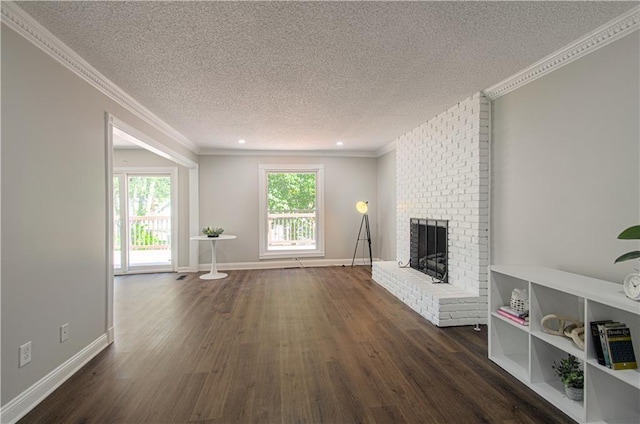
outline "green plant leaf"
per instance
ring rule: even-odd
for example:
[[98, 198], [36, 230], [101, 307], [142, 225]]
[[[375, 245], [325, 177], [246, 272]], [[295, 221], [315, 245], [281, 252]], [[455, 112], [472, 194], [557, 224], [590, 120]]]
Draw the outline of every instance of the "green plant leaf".
[[620, 239], [624, 239], [635, 240], [640, 239], [640, 225], [636, 225], [628, 228], [621, 232], [617, 238]]
[[614, 263], [616, 263], [634, 259], [640, 258], [640, 251], [632, 251], [622, 255], [616, 259]]

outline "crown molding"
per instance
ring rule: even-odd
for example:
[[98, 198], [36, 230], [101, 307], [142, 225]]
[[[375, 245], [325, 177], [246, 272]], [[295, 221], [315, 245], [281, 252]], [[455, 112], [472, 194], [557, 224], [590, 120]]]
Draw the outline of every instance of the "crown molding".
[[198, 153], [202, 155], [233, 156], [306, 156], [345, 157], [378, 158], [396, 149], [396, 142], [394, 141], [375, 151], [361, 150], [259, 150], [255, 149], [251, 150], [239, 149], [217, 149], [215, 148], [203, 149]]
[[377, 158], [376, 152], [368, 151], [352, 151], [346, 150], [342, 151], [332, 150], [255, 150], [233, 149], [202, 149], [198, 154], [204, 156], [208, 155], [223, 156], [295, 156], [299, 157], [303, 156], [322, 157], [349, 157], [372, 158]]
[[194, 153], [199, 154], [199, 147], [175, 129], [162, 120], [94, 68], [74, 51], [12, 1], [1, 1], [1, 22], [5, 24], [97, 89], [111, 99], [144, 121], [179, 143]]
[[565, 47], [546, 57], [503, 81], [484, 90], [484, 94], [488, 99], [493, 100], [566, 65], [608, 44], [636, 31], [640, 28], [640, 6], [637, 6]]
[[396, 141], [394, 141], [390, 143], [377, 150], [375, 154], [376, 157], [380, 157], [396, 149]]

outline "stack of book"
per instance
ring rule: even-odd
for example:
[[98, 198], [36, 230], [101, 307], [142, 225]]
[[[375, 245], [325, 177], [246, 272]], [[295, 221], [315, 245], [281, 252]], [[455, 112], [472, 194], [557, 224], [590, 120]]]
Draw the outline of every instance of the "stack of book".
[[629, 369], [634, 369], [638, 368], [634, 352], [630, 329], [623, 323], [607, 320], [602, 321], [594, 321], [590, 323], [591, 331], [598, 363], [614, 370]]
[[518, 312], [512, 309], [508, 306], [501, 306], [496, 312], [500, 315], [517, 323], [521, 325], [528, 326], [529, 324], [529, 311]]

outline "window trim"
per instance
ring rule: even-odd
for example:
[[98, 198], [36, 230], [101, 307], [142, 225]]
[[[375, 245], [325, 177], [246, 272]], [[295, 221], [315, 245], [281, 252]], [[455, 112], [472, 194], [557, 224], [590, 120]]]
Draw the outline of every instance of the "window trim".
[[[309, 257], [325, 257], [324, 246], [324, 164], [304, 164], [300, 165], [284, 164], [273, 165], [265, 164], [259, 164], [259, 259], [266, 259], [288, 258]], [[268, 208], [267, 201], [267, 174], [274, 172], [290, 173], [301, 172], [308, 173], [312, 172], [316, 174], [316, 249], [304, 249], [269, 251], [267, 247], [268, 240], [267, 233]]]

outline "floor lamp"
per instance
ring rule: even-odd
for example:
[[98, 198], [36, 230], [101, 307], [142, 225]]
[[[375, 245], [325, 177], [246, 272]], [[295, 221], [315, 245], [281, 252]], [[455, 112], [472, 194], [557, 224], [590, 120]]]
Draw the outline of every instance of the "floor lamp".
[[[368, 201], [358, 201], [356, 205], [357, 211], [363, 215], [357, 239], [351, 266], [353, 267], [355, 262], [355, 258], [357, 253], [358, 244], [362, 239], [362, 241], [366, 240], [368, 244], [370, 260], [370, 264], [372, 267], [372, 257], [371, 238], [369, 222], [368, 215]], [[363, 225], [365, 228], [365, 232], [364, 237], [360, 237], [362, 236]]]

